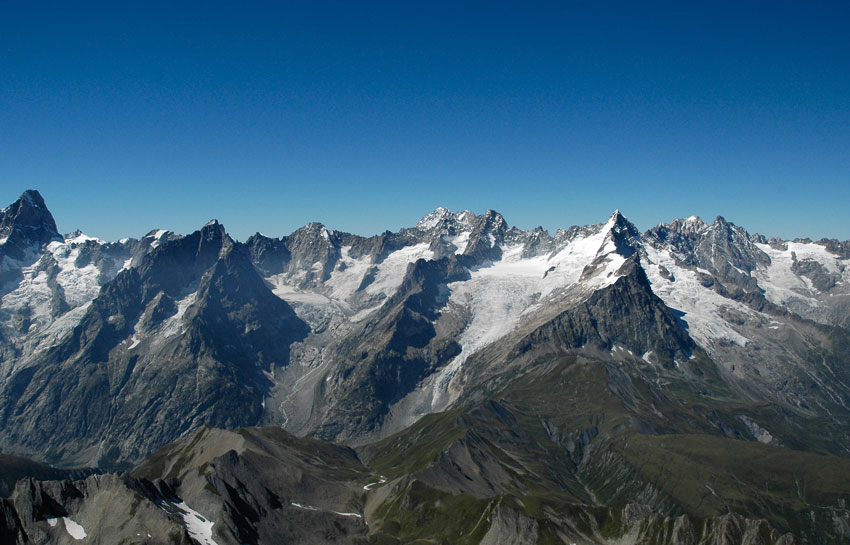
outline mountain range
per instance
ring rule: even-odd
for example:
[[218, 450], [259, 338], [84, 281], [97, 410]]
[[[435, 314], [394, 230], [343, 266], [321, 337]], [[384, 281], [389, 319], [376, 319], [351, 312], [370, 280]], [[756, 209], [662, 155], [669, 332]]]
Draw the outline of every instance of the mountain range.
[[850, 533], [850, 241], [765, 238], [718, 217], [711, 224], [690, 216], [641, 232], [618, 211], [600, 223], [549, 232], [511, 227], [499, 213], [435, 210], [412, 227], [365, 238], [311, 223], [280, 239], [257, 235], [239, 243], [215, 219], [187, 236], [156, 229], [141, 238], [107, 242], [76, 232], [62, 236], [40, 193], [31, 190], [0, 213], [0, 451], [6, 498], [0, 501], [0, 535], [5, 543], [422, 543], [731, 544], [849, 543]]

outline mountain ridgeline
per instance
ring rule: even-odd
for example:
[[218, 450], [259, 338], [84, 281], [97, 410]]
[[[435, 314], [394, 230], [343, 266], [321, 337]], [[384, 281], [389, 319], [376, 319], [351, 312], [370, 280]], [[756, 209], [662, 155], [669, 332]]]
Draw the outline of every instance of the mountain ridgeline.
[[41, 194], [31, 190], [0, 213], [0, 450], [5, 499], [0, 500], [0, 535], [5, 543], [371, 543], [782, 544], [850, 543], [850, 242], [766, 239], [725, 220], [678, 219], [641, 233], [618, 210], [602, 223], [549, 232], [512, 228], [500, 214], [437, 209], [409, 228], [365, 238], [311, 223], [282, 238], [255, 235], [239, 243], [215, 220], [187, 236], [156, 229], [141, 238], [107, 242], [76, 232], [61, 236]]

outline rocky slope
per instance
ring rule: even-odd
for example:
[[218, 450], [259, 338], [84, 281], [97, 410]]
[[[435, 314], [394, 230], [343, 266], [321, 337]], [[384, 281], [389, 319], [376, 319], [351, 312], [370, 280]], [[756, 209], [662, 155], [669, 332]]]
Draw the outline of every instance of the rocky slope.
[[[776, 513], [764, 518], [746, 517], [725, 509], [742, 499], [715, 477], [704, 486], [716, 490], [700, 505], [676, 503], [677, 488], [690, 483], [674, 464], [662, 464], [677, 483], [646, 485], [646, 468], [618, 469], [620, 499], [601, 505], [607, 482], [582, 461], [607, 429], [607, 423], [599, 420], [589, 432], [559, 434], [557, 421], [546, 418], [544, 426], [527, 427], [531, 415], [507, 398], [460, 411], [428, 416], [407, 431], [359, 451], [374, 469], [369, 469], [352, 449], [295, 437], [278, 428], [248, 428], [231, 431], [203, 427], [181, 441], [165, 446], [126, 475], [98, 475], [75, 481], [20, 480], [9, 498], [0, 500], [0, 534], [6, 543], [154, 543], [218, 545], [289, 543], [333, 543], [368, 544], [428, 542], [449, 543], [572, 543], [584, 545], [646, 544], [669, 545], [725, 544], [778, 545], [845, 542], [849, 512], [841, 504], [827, 509], [814, 503], [845, 500], [848, 461], [832, 457], [817, 462], [836, 472], [837, 482], [796, 500], [803, 506], [794, 533]], [[813, 467], [807, 458], [781, 448], [761, 445], [773, 467], [789, 461], [797, 464], [795, 477], [811, 479]], [[763, 489], [753, 502], [771, 510], [783, 506], [777, 502], [789, 480], [777, 473], [770, 482], [778, 491]], [[643, 504], [626, 502], [622, 489], [637, 489], [644, 486]], [[619, 447], [604, 455], [610, 460], [617, 457], [633, 462]], [[745, 487], [763, 475], [755, 475], [737, 486]], [[668, 456], [676, 456], [680, 449], [670, 448]], [[821, 485], [816, 476], [810, 485]]]

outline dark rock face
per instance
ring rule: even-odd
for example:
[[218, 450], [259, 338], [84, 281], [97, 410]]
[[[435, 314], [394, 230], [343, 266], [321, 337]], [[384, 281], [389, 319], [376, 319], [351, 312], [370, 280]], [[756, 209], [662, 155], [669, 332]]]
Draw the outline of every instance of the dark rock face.
[[728, 222], [719, 215], [695, 247], [695, 251], [698, 262], [702, 267], [711, 263], [722, 276], [728, 276], [730, 271], [734, 268], [750, 272], [754, 270], [758, 265], [765, 265], [770, 263], [769, 257], [760, 250], [756, 248], [745, 230]]
[[27, 189], [15, 203], [0, 211], [0, 295], [5, 295], [3, 289], [21, 277], [20, 267], [30, 265], [38, 260], [41, 248], [50, 242], [64, 240], [59, 234], [54, 220], [38, 191]]
[[501, 244], [505, 238], [508, 226], [501, 214], [488, 209], [482, 216], [476, 217], [472, 224], [469, 240], [463, 254], [473, 258], [475, 263], [481, 263], [488, 260], [495, 261], [502, 257]]
[[[105, 286], [71, 336], [44, 355], [39, 364], [20, 370], [10, 378], [0, 400], [0, 423], [9, 431], [4, 440], [6, 447], [32, 453], [39, 449], [47, 459], [99, 463], [106, 466], [134, 459], [204, 422], [230, 427], [255, 423], [260, 419], [262, 394], [269, 384], [263, 373], [288, 363], [290, 343], [304, 337], [308, 330], [286, 303], [272, 294], [253, 268], [247, 248], [231, 240], [219, 224], [211, 224], [187, 237], [160, 245], [136, 267], [123, 271]], [[149, 333], [142, 343], [142, 331]]]
[[0, 240], [5, 241], [0, 247], [0, 251], [5, 255], [14, 259], [23, 259], [27, 249], [63, 239], [59, 234], [53, 217], [39, 192], [34, 190], [26, 190], [15, 203], [0, 211]]
[[608, 351], [615, 345], [622, 346], [639, 355], [652, 351], [670, 366], [676, 360], [687, 360], [696, 348], [695, 344], [674, 314], [652, 291], [642, 267], [635, 260], [629, 260], [623, 267], [628, 271], [611, 286], [595, 292], [584, 302], [567, 310], [529, 335], [518, 345], [517, 350], [523, 352], [543, 343], [554, 343], [567, 350], [592, 345]]
[[286, 271], [291, 259], [291, 254], [284, 240], [268, 238], [258, 233], [247, 240], [246, 245], [250, 253], [252, 261], [258, 269], [267, 275], [273, 275], [282, 273]]
[[331, 232], [319, 223], [311, 223], [295, 232], [286, 238], [286, 245], [291, 255], [290, 267], [295, 270], [307, 272], [302, 285], [315, 285], [328, 279], [339, 257], [339, 247], [335, 242]]
[[850, 240], [841, 242], [836, 239], [828, 239], [824, 238], [819, 240], [817, 243], [823, 246], [828, 251], [833, 254], [840, 256], [843, 259], [850, 259]]
[[611, 238], [614, 243], [617, 253], [625, 257], [630, 257], [639, 251], [641, 245], [640, 238], [640, 234], [636, 227], [630, 222], [617, 210], [612, 217], [613, 221], [613, 225], [611, 231]]
[[792, 252], [793, 263], [791, 269], [796, 275], [804, 276], [810, 279], [815, 288], [822, 292], [827, 292], [832, 289], [841, 278], [840, 275], [831, 273], [819, 262], [812, 260], [797, 260]]
[[[445, 302], [444, 288], [447, 283], [468, 278], [470, 273], [463, 263], [472, 264], [472, 258], [459, 254], [433, 261], [420, 260], [410, 266], [399, 290], [385, 304], [386, 311], [366, 324], [362, 334], [339, 349], [346, 357], [330, 381], [336, 388], [335, 407], [324, 417], [319, 435], [327, 438], [354, 437], [373, 428], [385, 415], [390, 405], [405, 396], [424, 378], [446, 363], [460, 352], [460, 347], [454, 339], [438, 336], [434, 325]], [[346, 428], [341, 417], [342, 413], [358, 415], [353, 429]]]

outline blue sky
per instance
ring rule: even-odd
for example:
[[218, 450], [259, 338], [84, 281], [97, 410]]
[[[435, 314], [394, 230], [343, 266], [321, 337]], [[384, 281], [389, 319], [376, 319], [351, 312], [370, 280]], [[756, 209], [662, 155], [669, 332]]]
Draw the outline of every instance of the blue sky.
[[257, 231], [279, 237], [310, 221], [365, 235], [409, 225], [434, 207], [501, 211], [512, 225], [554, 228], [602, 221], [617, 207], [643, 230], [661, 221], [696, 214], [710, 221], [716, 215], [767, 235], [850, 238], [850, 8], [846, 2], [596, 2], [195, 3], [95, 4], [5, 3], [0, 20], [0, 203], [9, 204], [26, 188], [40, 189], [63, 232], [77, 228], [106, 239], [140, 235], [157, 226], [188, 233], [215, 216], [240, 240]]

